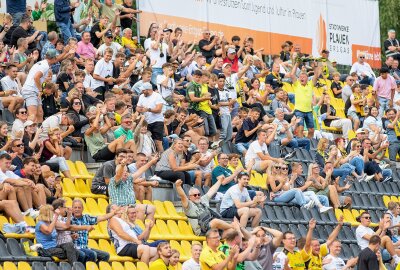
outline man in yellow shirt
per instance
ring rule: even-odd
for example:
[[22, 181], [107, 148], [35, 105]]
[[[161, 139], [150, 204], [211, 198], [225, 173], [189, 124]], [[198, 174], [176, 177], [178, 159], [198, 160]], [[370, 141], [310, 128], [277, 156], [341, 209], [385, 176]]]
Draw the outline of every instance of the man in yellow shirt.
[[[337, 237], [343, 225], [343, 217], [342, 215], [338, 221], [338, 224], [329, 236], [327, 240], [324, 244], [320, 245], [318, 239], [312, 239], [309, 244], [306, 241], [306, 245], [304, 246], [304, 250], [308, 251], [310, 257], [308, 261], [306, 261], [306, 265], [309, 270], [322, 270], [323, 265], [322, 260], [329, 252], [328, 248]], [[309, 231], [311, 231], [311, 235], [315, 227], [315, 223], [311, 223], [309, 227]]]
[[308, 132], [308, 138], [313, 138], [314, 132], [314, 121], [312, 111], [312, 105], [315, 104], [315, 101], [313, 93], [313, 88], [317, 82], [319, 77], [321, 73], [321, 67], [317, 66], [314, 70], [314, 75], [312, 81], [308, 81], [308, 76], [306, 72], [301, 72], [298, 79], [295, 74], [299, 66], [299, 62], [296, 62], [290, 74], [292, 80], [293, 88], [295, 95], [295, 104], [294, 113], [296, 117], [302, 119], [298, 125], [296, 129], [296, 136], [303, 138], [304, 124], [307, 126]]
[[173, 268], [169, 266], [169, 260], [172, 254], [171, 251], [171, 247], [169, 243], [167, 242], [163, 242], [157, 245], [157, 252], [160, 258], [150, 263], [149, 268], [149, 270], [172, 270]]
[[200, 256], [200, 261], [201, 269], [204, 270], [220, 269], [221, 270], [232, 270], [236, 269], [236, 262], [239, 250], [238, 246], [231, 247], [229, 255], [225, 255], [222, 251], [218, 250], [218, 246], [220, 245], [220, 240], [221, 238], [217, 229], [210, 229], [206, 234], [206, 239], [207, 245], [203, 249]]

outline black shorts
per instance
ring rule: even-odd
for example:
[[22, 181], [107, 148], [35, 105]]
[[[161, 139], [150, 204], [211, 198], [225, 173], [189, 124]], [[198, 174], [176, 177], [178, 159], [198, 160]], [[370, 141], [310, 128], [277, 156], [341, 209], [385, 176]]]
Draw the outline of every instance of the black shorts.
[[141, 259], [138, 256], [138, 246], [137, 244], [129, 243], [131, 244], [127, 244], [118, 254], [120, 256], [128, 256], [133, 258], [134, 259]]
[[222, 212], [221, 211], [221, 216], [224, 218], [231, 218], [238, 217], [236, 218], [240, 219], [236, 206], [234, 206], [234, 205], [226, 209]]
[[101, 149], [94, 155], [93, 154], [93, 159], [96, 161], [106, 161], [113, 160], [115, 157], [115, 153], [113, 153], [109, 150], [108, 146], [106, 146]]
[[164, 123], [162, 122], [153, 122], [155, 123], [148, 124], [148, 129], [151, 133], [152, 135], [152, 139], [154, 140], [161, 141], [163, 140], [164, 132]]

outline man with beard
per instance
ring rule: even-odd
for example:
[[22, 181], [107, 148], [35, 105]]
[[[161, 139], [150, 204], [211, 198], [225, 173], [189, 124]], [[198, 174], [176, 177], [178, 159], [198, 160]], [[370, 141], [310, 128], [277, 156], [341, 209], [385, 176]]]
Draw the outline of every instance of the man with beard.
[[169, 266], [169, 260], [172, 254], [170, 244], [167, 242], [162, 242], [164, 243], [160, 243], [157, 247], [157, 251], [159, 258], [150, 264], [149, 270], [166, 270], [170, 269]]

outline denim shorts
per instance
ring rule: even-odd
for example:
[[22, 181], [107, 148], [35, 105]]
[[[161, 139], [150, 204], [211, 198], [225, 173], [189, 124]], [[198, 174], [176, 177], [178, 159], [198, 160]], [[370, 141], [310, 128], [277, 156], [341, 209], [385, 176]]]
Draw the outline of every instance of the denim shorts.
[[296, 110], [295, 109], [294, 114], [297, 118], [300, 118], [304, 120], [302, 121], [300, 121], [298, 125], [303, 126], [304, 126], [304, 122], [308, 129], [309, 128], [314, 128], [314, 121], [312, 112], [303, 112]]

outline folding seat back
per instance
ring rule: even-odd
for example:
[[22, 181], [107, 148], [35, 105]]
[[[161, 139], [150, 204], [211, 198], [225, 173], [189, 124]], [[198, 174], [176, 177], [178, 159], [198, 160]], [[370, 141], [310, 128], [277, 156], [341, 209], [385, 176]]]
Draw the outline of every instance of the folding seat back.
[[26, 255], [24, 251], [21, 246], [16, 239], [12, 238], [8, 238], [7, 241], [7, 249], [12, 256], [25, 257], [26, 260]]
[[47, 262], [46, 265], [46, 270], [59, 270], [57, 264], [53, 262]]
[[112, 270], [112, 268], [109, 263], [104, 261], [100, 261], [99, 264], [99, 270]]
[[284, 206], [283, 205], [282, 209], [286, 218], [286, 221], [287, 219], [290, 223], [294, 223], [296, 224], [300, 222], [295, 218], [293, 213], [292, 211], [292, 207]]
[[296, 239], [299, 239], [304, 236], [300, 233], [300, 232], [297, 225], [293, 224], [289, 224], [289, 230], [295, 235]]
[[71, 270], [71, 265], [67, 262], [60, 262], [59, 265], [59, 270]]
[[132, 262], [125, 262], [124, 265], [124, 270], [135, 270], [137, 269], [134, 263]]
[[[379, 189], [376, 182], [374, 181], [368, 181], [368, 185], [370, 189], [369, 190], [370, 193], [375, 193], [375, 194], [379, 193]], [[380, 185], [383, 190], [384, 190], [382, 186]]]
[[38, 262], [33, 262], [32, 265], [32, 270], [45, 270], [45, 268], [43, 264], [44, 263]]
[[285, 216], [281, 207], [275, 206], [274, 205], [273, 209], [277, 218], [278, 218], [278, 221], [284, 223], [289, 224], [290, 222], [291, 221], [287, 220]]
[[112, 270], [125, 270], [125, 269], [121, 262], [118, 262], [114, 261], [113, 263], [112, 261], [111, 267], [112, 265]]
[[87, 262], [86, 263], [86, 270], [99, 270], [99, 269], [96, 263], [94, 262], [89, 261]]
[[18, 270], [31, 270], [31, 267], [28, 262], [23, 261], [19, 261], [21, 262], [18, 262]]
[[363, 206], [363, 203], [361, 198], [361, 194], [353, 193], [351, 197], [352, 197], [352, 206], [355, 207], [359, 208]]
[[80, 262], [74, 262], [73, 265], [72, 270], [86, 270], [84, 265]]

